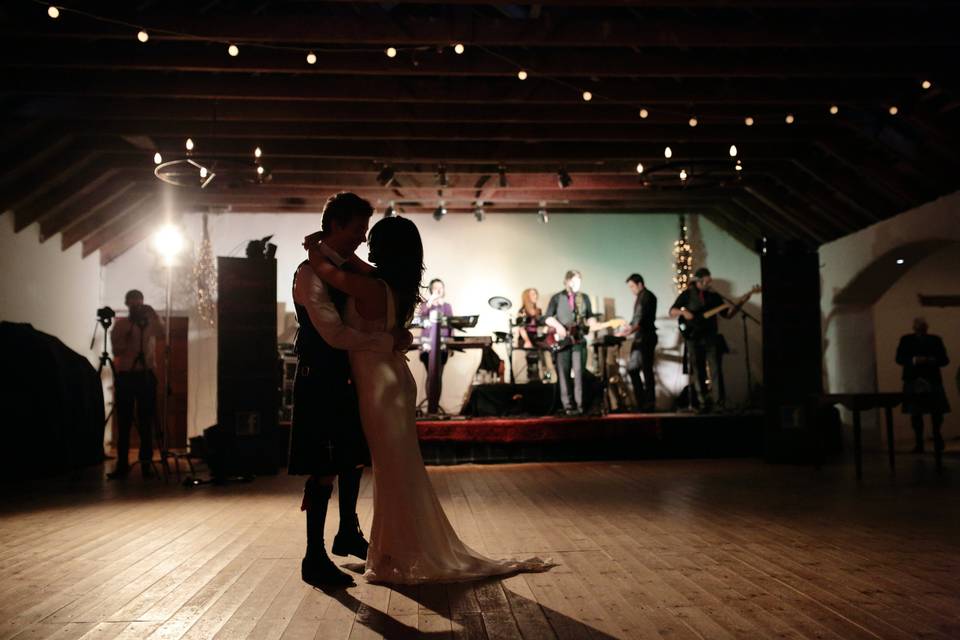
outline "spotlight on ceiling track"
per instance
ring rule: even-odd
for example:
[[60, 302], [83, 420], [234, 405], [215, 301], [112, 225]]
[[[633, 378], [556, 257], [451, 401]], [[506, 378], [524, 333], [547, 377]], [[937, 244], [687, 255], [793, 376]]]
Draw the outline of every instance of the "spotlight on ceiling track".
[[544, 201], [540, 201], [540, 207], [538, 211], [538, 215], [540, 223], [547, 224], [549, 221], [549, 215]]
[[392, 184], [395, 178], [395, 170], [391, 167], [385, 164], [378, 174], [376, 180], [381, 186], [386, 187]]
[[447, 214], [447, 210], [443, 201], [440, 201], [437, 207], [434, 211], [432, 215], [435, 220], [440, 221]]
[[508, 182], [506, 172], [506, 167], [502, 165], [498, 167], [498, 183], [500, 188], [508, 188]]
[[387, 218], [396, 216], [397, 214], [393, 201], [390, 201], [388, 205], [384, 210], [383, 217]]
[[558, 185], [561, 189], [565, 189], [571, 186], [573, 181], [569, 174], [564, 168], [560, 168], [557, 173], [557, 177]]
[[482, 222], [485, 218], [485, 211], [481, 202], [477, 202], [474, 209], [474, 216], [477, 222]]

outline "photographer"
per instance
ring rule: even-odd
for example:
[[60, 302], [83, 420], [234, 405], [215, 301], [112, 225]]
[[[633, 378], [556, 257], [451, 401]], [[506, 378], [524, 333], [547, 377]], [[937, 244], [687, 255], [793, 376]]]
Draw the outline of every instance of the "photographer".
[[152, 444], [154, 422], [156, 414], [156, 392], [157, 386], [155, 352], [157, 338], [164, 336], [165, 328], [155, 309], [144, 303], [143, 294], [137, 290], [129, 290], [124, 299], [129, 311], [128, 318], [118, 318], [111, 332], [116, 373], [115, 388], [115, 401], [118, 429], [117, 460], [115, 470], [107, 476], [114, 479], [127, 477], [130, 470], [128, 455], [131, 424], [136, 413], [139, 432], [140, 444], [139, 458], [143, 475], [147, 477], [152, 471], [151, 461], [153, 454]]

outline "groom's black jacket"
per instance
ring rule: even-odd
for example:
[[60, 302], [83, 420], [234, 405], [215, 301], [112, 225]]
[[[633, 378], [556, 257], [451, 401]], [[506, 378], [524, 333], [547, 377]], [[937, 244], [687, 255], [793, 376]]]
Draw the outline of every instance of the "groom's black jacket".
[[[298, 365], [294, 388], [294, 400], [288, 473], [298, 475], [334, 475], [362, 464], [369, 465], [369, 452], [362, 430], [356, 393], [351, 378], [348, 352], [333, 347], [326, 342], [312, 323], [306, 307], [294, 302], [299, 327], [294, 347], [298, 356]], [[342, 317], [347, 296], [342, 292], [326, 285], [330, 298]], [[306, 260], [298, 269], [309, 264]]]

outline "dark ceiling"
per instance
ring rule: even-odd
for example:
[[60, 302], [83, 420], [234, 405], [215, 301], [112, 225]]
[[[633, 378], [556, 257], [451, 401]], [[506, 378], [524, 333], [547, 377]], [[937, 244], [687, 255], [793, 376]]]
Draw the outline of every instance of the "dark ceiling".
[[[329, 194], [352, 189], [384, 209], [390, 202], [401, 212], [434, 211], [442, 202], [450, 214], [538, 212], [703, 213], [749, 246], [765, 234], [815, 247], [960, 187], [960, 29], [960, 2], [817, 0], [613, 0], [491, 4], [459, 2], [151, 1], [132, 2], [78, 1], [60, 6], [58, 18], [49, 18], [47, 2], [9, 0], [0, 7], [4, 170], [0, 179], [0, 209], [14, 216], [17, 230], [38, 221], [44, 240], [61, 232], [64, 249], [80, 241], [85, 255], [98, 250], [106, 263], [146, 236], [162, 210], [318, 213]], [[175, 162], [161, 172], [190, 186], [169, 187], [154, 176], [154, 153], [165, 162], [185, 159], [187, 137], [196, 143], [191, 158], [218, 175], [202, 190], [197, 167]], [[560, 171], [571, 178], [565, 189], [558, 184]], [[150, 35], [146, 44], [136, 39], [139, 28]]]

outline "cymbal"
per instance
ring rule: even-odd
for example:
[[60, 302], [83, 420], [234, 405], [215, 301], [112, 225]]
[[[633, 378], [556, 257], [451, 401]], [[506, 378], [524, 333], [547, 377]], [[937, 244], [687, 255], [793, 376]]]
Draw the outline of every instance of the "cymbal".
[[502, 296], [493, 296], [488, 301], [489, 306], [498, 311], [506, 310], [510, 309], [512, 305], [511, 301], [507, 298]]

